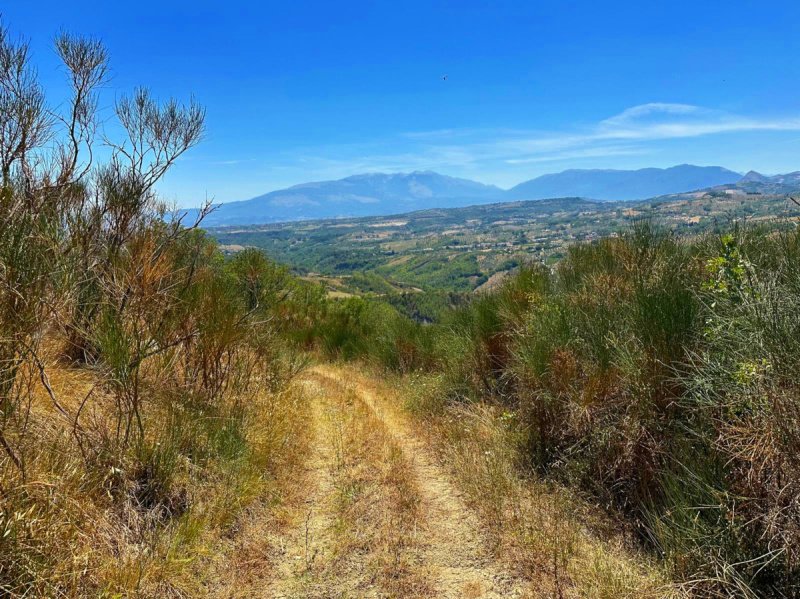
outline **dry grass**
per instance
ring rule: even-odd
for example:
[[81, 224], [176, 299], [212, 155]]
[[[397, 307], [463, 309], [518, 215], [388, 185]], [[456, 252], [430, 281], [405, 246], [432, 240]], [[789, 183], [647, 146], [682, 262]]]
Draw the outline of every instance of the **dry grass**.
[[[66, 368], [55, 362], [48, 365], [49, 382], [58, 401], [73, 414], [92, 388], [82, 413], [80, 444], [74, 438], [72, 425], [56, 410], [41, 384], [33, 383], [25, 434], [14, 439], [26, 459], [27, 478], [24, 484], [6, 458], [0, 458], [0, 527], [5, 555], [0, 560], [0, 594], [45, 597], [127, 596], [148, 597], [180, 597], [206, 594], [204, 555], [215, 554], [236, 531], [249, 505], [274, 507], [287, 492], [286, 480], [294, 468], [303, 438], [305, 405], [296, 389], [273, 394], [260, 389], [251, 397], [241, 423], [241, 454], [192, 459], [188, 442], [198, 443], [200, 421], [176, 411], [169, 403], [153, 400], [145, 414], [147, 435], [141, 445], [163, 453], [170, 469], [167, 501], [151, 506], [142, 504], [132, 479], [133, 457], [115, 453], [108, 440], [114, 437], [113, 399], [102, 391], [99, 375], [87, 369]], [[208, 449], [199, 444], [194, 451]]]
[[[392, 470], [382, 484], [384, 488], [396, 487], [400, 492], [403, 503], [414, 505], [414, 512], [419, 514], [414, 524], [414, 539], [417, 546], [414, 557], [418, 573], [427, 577], [427, 584], [411, 589], [405, 588], [396, 596], [423, 596], [457, 598], [471, 596], [495, 599], [530, 596], [525, 583], [502, 568], [489, 553], [477, 518], [464, 504], [448, 477], [431, 456], [428, 447], [414, 435], [405, 417], [386, 396], [387, 388], [373, 377], [366, 376], [352, 368], [340, 367], [322, 367], [317, 369], [329, 381], [335, 382], [347, 381], [346, 385], [354, 389], [361, 405], [370, 409], [361, 416], [371, 428], [381, 430], [398, 456], [394, 463], [402, 468], [405, 474], [398, 476]], [[414, 488], [395, 483], [399, 480], [414, 480], [416, 492], [412, 495]]]
[[[18, 510], [2, 522], [18, 540], [17, 555], [36, 558], [16, 565], [38, 575], [34, 596], [247, 597], [262, 594], [294, 597], [367, 596], [392, 597], [513, 597], [489, 588], [503, 577], [478, 547], [488, 539], [494, 552], [516, 577], [527, 580], [538, 597], [662, 597], [673, 593], [654, 569], [632, 552], [608, 523], [590, 515], [595, 512], [563, 490], [522, 478], [517, 463], [518, 432], [511, 416], [481, 403], [418, 420], [422, 433], [486, 530], [479, 536], [437, 468], [426, 462], [427, 447], [418, 447], [403, 419], [381, 409], [400, 405], [404, 396], [419, 411], [419, 401], [433, 390], [421, 382], [399, 381], [395, 388], [347, 368], [316, 371], [282, 393], [256, 393], [243, 423], [248, 456], [191, 463], [183, 456], [174, 470], [171, 495], [185, 500], [186, 510], [165, 515], [162, 507], [148, 510], [116, 495], [112, 476], [86, 468], [82, 454], [40, 390], [36, 390], [29, 424], [40, 443], [26, 449], [31, 482], [3, 499]], [[58, 399], [72, 409], [95, 383], [91, 371], [53, 367], [49, 378]], [[151, 444], [180, 442], [174, 413], [158, 403], [146, 411]], [[100, 392], [85, 409], [86, 434], [98, 435], [113, 422]]]
[[268, 446], [259, 450], [267, 455], [274, 439], [283, 439], [279, 451], [271, 450], [277, 461], [268, 470], [272, 477], [261, 493], [237, 514], [233, 523], [207, 547], [207, 555], [198, 561], [192, 571], [202, 582], [205, 592], [210, 596], [230, 599], [252, 597], [265, 587], [265, 582], [276, 576], [275, 563], [276, 545], [280, 537], [292, 524], [292, 513], [301, 506], [309, 491], [310, 483], [306, 474], [306, 465], [312, 440], [313, 425], [308, 392], [296, 383], [282, 399], [293, 408], [287, 413], [282, 411], [280, 402], [273, 402], [271, 410], [260, 418], [260, 424], [280, 422], [286, 427], [281, 434], [275, 435], [273, 430], [262, 429], [261, 441]]
[[304, 518], [297, 518], [300, 529], [295, 545], [302, 545], [289, 551], [287, 557], [298, 562], [288, 596], [312, 597], [347, 596], [351, 593], [395, 597], [430, 596], [424, 570], [421, 566], [416, 533], [421, 515], [416, 480], [404, 456], [387, 432], [385, 426], [361, 400], [352, 388], [322, 379], [315, 387], [321, 407], [318, 422], [321, 459], [318, 474], [325, 479], [319, 482], [319, 491]]
[[523, 474], [520, 464], [522, 433], [513, 413], [483, 403], [455, 406], [444, 409], [430, 404], [437, 395], [436, 378], [406, 379], [394, 380], [396, 402], [405, 404], [417, 417], [416, 422], [421, 433], [436, 450], [441, 462], [449, 471], [471, 507], [479, 514], [498, 556], [514, 571], [532, 582], [539, 596], [615, 598], [622, 597], [669, 597], [678, 594], [657, 567], [632, 549], [619, 527], [599, 516], [600, 512], [560, 487], [547, 484]]

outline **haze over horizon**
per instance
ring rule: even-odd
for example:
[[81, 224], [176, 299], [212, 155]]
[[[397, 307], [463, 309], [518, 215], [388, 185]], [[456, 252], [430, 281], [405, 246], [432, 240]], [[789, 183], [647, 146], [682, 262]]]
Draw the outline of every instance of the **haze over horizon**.
[[[564, 174], [571, 171], [581, 172], [604, 171], [635, 172], [639, 170], [657, 169], [664, 170], [682, 166], [699, 167], [718, 167], [722, 169], [731, 171], [743, 176], [752, 171], [765, 176], [779, 175], [784, 173], [761, 171], [754, 169], [747, 169], [743, 170], [729, 169], [724, 165], [708, 164], [692, 164], [684, 163], [664, 166], [646, 166], [627, 169], [623, 168], [585, 167], [570, 167], [555, 171], [542, 171], [531, 177], [503, 185], [489, 181], [457, 175], [438, 170], [421, 168], [410, 170], [401, 170], [381, 171], [375, 170], [356, 172], [331, 179], [300, 181], [283, 186], [265, 190], [253, 197], [226, 200], [225, 203], [247, 201], [272, 192], [300, 187], [310, 184], [324, 183], [341, 181], [352, 177], [367, 176], [431, 174], [474, 182], [489, 186], [494, 186], [503, 191], [507, 191], [521, 184], [529, 182], [543, 176]], [[798, 172], [799, 168], [786, 172]], [[215, 201], [214, 204], [224, 203], [221, 201]]]
[[769, 174], [799, 170], [800, 112], [795, 100], [800, 84], [800, 41], [794, 33], [800, 6], [786, 0], [765, 5], [748, 1], [729, 9], [687, 1], [629, 9], [621, 4], [508, 2], [490, 6], [482, 2], [406, 4], [401, 12], [391, 3], [225, 4], [141, 2], [137, 11], [47, 0], [36, 5], [20, 4], [3, 7], [3, 21], [29, 36], [44, 85], [57, 90], [63, 78], [51, 48], [52, 32], [60, 29], [102, 37], [112, 54], [112, 81], [100, 100], [108, 115], [115, 99], [146, 80], [156, 96], [187, 99], [190, 92], [208, 109], [206, 140], [184, 157], [160, 187], [163, 197], [184, 206], [196, 205], [206, 196], [220, 203], [241, 200], [300, 183], [341, 178], [359, 173], [429, 170], [507, 188], [534, 177], [571, 168], [633, 169], [681, 164], [719, 165], [742, 173], [752, 169]]

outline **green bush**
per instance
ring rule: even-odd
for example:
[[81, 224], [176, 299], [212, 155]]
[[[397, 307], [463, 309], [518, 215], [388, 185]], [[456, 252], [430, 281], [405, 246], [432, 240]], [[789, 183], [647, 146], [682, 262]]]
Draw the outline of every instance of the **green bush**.
[[539, 473], [588, 492], [633, 521], [643, 540], [665, 558], [679, 578], [697, 595], [791, 596], [797, 593], [800, 568], [800, 298], [800, 230], [733, 229], [689, 242], [643, 222], [620, 236], [572, 247], [552, 271], [540, 266], [524, 267], [492, 294], [480, 296], [428, 328], [434, 350], [433, 369], [441, 373], [439, 390], [445, 402], [486, 399], [515, 408], [526, 424], [529, 465]]

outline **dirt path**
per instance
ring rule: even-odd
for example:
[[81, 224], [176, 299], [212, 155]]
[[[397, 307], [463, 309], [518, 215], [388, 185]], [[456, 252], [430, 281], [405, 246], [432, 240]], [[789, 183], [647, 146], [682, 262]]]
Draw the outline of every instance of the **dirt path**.
[[315, 380], [303, 380], [312, 408], [310, 455], [307, 459], [302, 477], [306, 484], [307, 494], [299, 507], [294, 509], [292, 526], [287, 534], [280, 539], [271, 582], [265, 590], [263, 597], [277, 598], [303, 597], [304, 588], [312, 582], [314, 569], [318, 558], [323, 558], [328, 544], [326, 533], [331, 527], [331, 510], [330, 503], [333, 492], [329, 469], [331, 448], [324, 438], [330, 418], [330, 407], [323, 397], [323, 390]]
[[[350, 380], [360, 398], [386, 427], [410, 464], [418, 483], [426, 525], [423, 531], [424, 559], [435, 579], [436, 597], [457, 598], [469, 597], [502, 598], [524, 597], [525, 584], [511, 576], [495, 563], [486, 548], [477, 517], [468, 509], [455, 489], [423, 443], [413, 435], [407, 422], [402, 415], [360, 380]], [[340, 380], [342, 373], [331, 367], [318, 367], [316, 371], [333, 380]]]
[[273, 583], [264, 589], [265, 597], [287, 598], [314, 597], [390, 597], [503, 598], [524, 597], [524, 583], [508, 575], [492, 558], [485, 546], [476, 517], [470, 512], [424, 445], [412, 434], [405, 420], [366, 381], [330, 366], [315, 367], [303, 380], [314, 402], [313, 454], [308, 459], [309, 494], [294, 516], [294, 524], [283, 540], [272, 571]]
[[[437, 460], [436, 439], [419, 433], [418, 425], [405, 413], [390, 385], [352, 367], [321, 365], [307, 371], [298, 382], [304, 413], [293, 464], [277, 494], [250, 508], [223, 551], [217, 551], [206, 595], [228, 599], [256, 597], [275, 599], [440, 598], [453, 599], [556, 597], [671, 597], [663, 578], [629, 556], [623, 538], [608, 544], [598, 542], [572, 517], [571, 504], [545, 494], [529, 494], [526, 488], [512, 487], [504, 499], [518, 511], [519, 522], [499, 536], [491, 529], [505, 562], [491, 550], [482, 522], [468, 504], [446, 466]], [[460, 475], [482, 467], [488, 437], [476, 436], [462, 454], [452, 456]], [[494, 478], [479, 483], [478, 498], [491, 491]], [[516, 558], [527, 560], [512, 572], [503, 566], [517, 566]]]

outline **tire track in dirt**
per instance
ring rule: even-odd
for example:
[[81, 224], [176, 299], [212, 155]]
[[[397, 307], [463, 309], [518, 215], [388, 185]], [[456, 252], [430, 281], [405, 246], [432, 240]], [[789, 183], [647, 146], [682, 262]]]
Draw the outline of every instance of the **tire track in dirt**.
[[[275, 502], [267, 497], [260, 505], [253, 506], [218, 559], [212, 560], [216, 571], [209, 574], [208, 596], [232, 599], [255, 597], [278, 599], [432, 598], [459, 599], [528, 598], [542, 596], [667, 596], [659, 579], [647, 584], [630, 583], [625, 561], [620, 560], [612, 581], [604, 569], [590, 574], [578, 587], [592, 592], [563, 595], [541, 580], [510, 572], [491, 549], [480, 518], [470, 507], [429, 443], [424, 442], [410, 418], [398, 404], [394, 391], [383, 382], [352, 367], [320, 365], [308, 370], [297, 382], [307, 403], [298, 436], [295, 471], [283, 482]], [[524, 547], [527, 552], [548, 551], [562, 538], [544, 531], [545, 536]], [[597, 558], [596, 545], [589, 545], [579, 557], [592, 567]], [[613, 588], [612, 594], [596, 594], [598, 588]], [[648, 592], [628, 592], [640, 588]]]
[[[313, 596], [326, 596], [314, 588], [318, 565], [332, 549], [328, 531], [333, 527], [331, 502], [334, 490], [331, 478], [332, 449], [326, 434], [332, 418], [331, 407], [317, 381], [306, 378], [302, 382], [306, 389], [312, 408], [310, 452], [303, 475], [307, 486], [307, 494], [301, 505], [295, 508], [291, 530], [279, 540], [272, 577], [263, 594], [263, 598], [286, 599], [303, 598]], [[343, 580], [341, 586], [347, 586]]]
[[313, 599], [371, 597], [431, 597], [415, 540], [417, 513], [416, 493], [406, 464], [386, 429], [351, 387], [310, 371], [302, 380], [312, 403], [314, 431], [304, 476], [307, 492], [303, 504], [295, 507], [289, 532], [271, 546], [277, 547], [270, 582], [260, 596], [285, 599], [294, 598]]
[[410, 465], [420, 494], [424, 525], [420, 531], [418, 541], [422, 547], [422, 561], [431, 578], [433, 592], [430, 596], [449, 598], [496, 599], [528, 596], [525, 582], [510, 575], [493, 559], [484, 542], [477, 516], [470, 511], [424, 444], [410, 432], [410, 428], [404, 418], [358, 378], [331, 366], [317, 366], [313, 372], [339, 385], [351, 385], [360, 399], [384, 425]]

